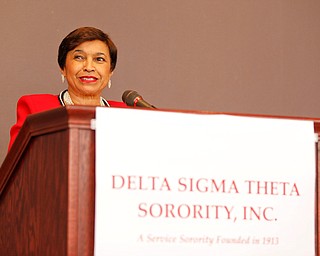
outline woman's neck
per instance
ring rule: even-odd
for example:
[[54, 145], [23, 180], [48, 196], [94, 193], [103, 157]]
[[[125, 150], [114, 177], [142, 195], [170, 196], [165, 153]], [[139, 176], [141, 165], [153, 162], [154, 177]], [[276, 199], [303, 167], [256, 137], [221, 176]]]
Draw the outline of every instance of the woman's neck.
[[81, 95], [77, 95], [69, 91], [68, 92], [70, 97], [74, 105], [79, 105], [96, 106], [100, 106], [101, 104], [101, 99], [100, 95], [94, 96]]

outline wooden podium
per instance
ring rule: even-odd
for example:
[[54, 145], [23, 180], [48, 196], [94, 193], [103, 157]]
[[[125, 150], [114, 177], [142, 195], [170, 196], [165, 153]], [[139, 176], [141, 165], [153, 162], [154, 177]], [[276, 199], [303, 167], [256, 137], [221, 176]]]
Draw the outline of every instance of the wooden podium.
[[75, 107], [73, 108], [61, 108], [35, 115], [30, 116], [27, 120], [5, 160], [0, 170], [0, 255], [93, 255], [94, 221], [95, 133], [90, 127], [90, 120], [95, 117], [95, 108], [87, 108]]
[[[93, 255], [94, 246], [95, 180], [95, 132], [91, 127], [91, 120], [95, 118], [95, 107], [64, 107], [29, 116], [26, 121], [10, 151], [2, 164], [0, 172], [0, 255]], [[315, 243], [317, 255], [320, 255], [319, 242], [319, 182], [320, 146], [317, 142], [317, 164], [316, 211], [315, 215], [316, 225]], [[320, 119], [306, 119], [314, 122], [316, 133], [320, 134]]]

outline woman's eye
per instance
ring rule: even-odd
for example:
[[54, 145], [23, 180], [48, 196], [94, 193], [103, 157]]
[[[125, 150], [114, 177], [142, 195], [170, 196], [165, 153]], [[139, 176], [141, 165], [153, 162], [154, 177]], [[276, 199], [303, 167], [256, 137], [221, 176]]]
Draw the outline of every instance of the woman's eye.
[[83, 56], [79, 55], [75, 55], [74, 58], [76, 60], [82, 60], [85, 58]]
[[104, 62], [106, 60], [102, 57], [98, 57], [96, 58], [98, 62]]

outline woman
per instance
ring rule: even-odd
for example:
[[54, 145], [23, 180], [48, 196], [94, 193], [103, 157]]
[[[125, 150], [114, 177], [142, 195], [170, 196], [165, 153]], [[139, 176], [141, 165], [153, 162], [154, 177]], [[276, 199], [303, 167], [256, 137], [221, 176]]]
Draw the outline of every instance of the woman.
[[62, 81], [67, 81], [67, 89], [63, 91], [58, 95], [43, 94], [33, 95], [27, 95], [20, 98], [17, 104], [17, 121], [10, 131], [10, 137], [9, 149], [10, 149], [25, 120], [28, 115], [67, 105], [86, 105], [90, 106], [123, 107], [127, 106], [123, 102], [107, 101], [101, 95], [103, 90], [107, 85], [110, 89], [111, 83], [111, 77], [115, 68], [117, 59], [117, 48], [107, 34], [97, 28], [89, 27], [82, 27], [73, 31], [64, 38], [59, 47], [58, 56], [58, 61], [61, 71]]

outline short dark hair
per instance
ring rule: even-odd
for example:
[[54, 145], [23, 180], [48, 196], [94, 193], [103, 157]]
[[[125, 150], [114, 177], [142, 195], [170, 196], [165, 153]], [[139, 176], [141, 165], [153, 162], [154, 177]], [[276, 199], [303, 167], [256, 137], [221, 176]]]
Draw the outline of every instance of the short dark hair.
[[68, 52], [74, 49], [82, 43], [89, 41], [99, 40], [105, 43], [108, 47], [111, 61], [111, 70], [112, 72], [115, 68], [117, 60], [117, 49], [115, 45], [108, 35], [99, 29], [92, 27], [83, 27], [76, 29], [68, 34], [62, 41], [59, 47], [58, 54], [58, 63], [61, 69], [64, 69], [66, 61], [66, 57]]

